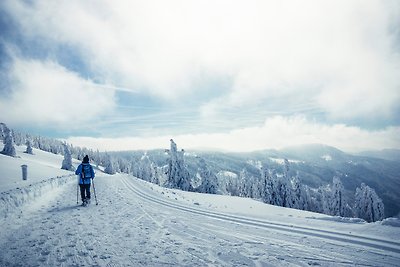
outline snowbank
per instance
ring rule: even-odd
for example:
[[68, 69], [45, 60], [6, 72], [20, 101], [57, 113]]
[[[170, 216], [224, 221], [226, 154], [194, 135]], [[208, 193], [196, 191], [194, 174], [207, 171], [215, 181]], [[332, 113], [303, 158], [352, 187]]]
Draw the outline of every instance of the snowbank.
[[72, 174], [71, 175], [59, 176], [45, 180], [35, 184], [31, 184], [25, 187], [13, 189], [5, 192], [0, 192], [0, 217], [7, 217], [16, 211], [18, 207], [20, 207], [29, 202], [38, 198], [42, 196], [53, 189], [60, 187], [69, 182], [76, 182], [76, 176]]
[[307, 217], [310, 219], [322, 220], [329, 221], [339, 222], [346, 223], [353, 223], [362, 224], [367, 223], [364, 219], [358, 218], [343, 217], [337, 216], [329, 216], [320, 218], [312, 217]]
[[383, 225], [396, 227], [400, 227], [400, 219], [398, 218], [390, 217], [392, 218], [387, 218], [381, 221], [380, 224]]
[[[52, 190], [60, 187], [70, 181], [75, 183], [76, 179], [74, 172], [60, 169], [63, 158], [63, 156], [50, 153], [34, 149], [33, 155], [24, 153], [26, 146], [15, 146], [17, 153], [17, 158], [0, 155], [0, 218], [7, 217], [14, 213], [25, 204], [45, 195]], [[22, 181], [21, 172], [21, 165], [28, 165], [28, 179]], [[75, 159], [74, 164], [80, 164]], [[0, 149], [2, 149], [3, 144], [0, 144]]]

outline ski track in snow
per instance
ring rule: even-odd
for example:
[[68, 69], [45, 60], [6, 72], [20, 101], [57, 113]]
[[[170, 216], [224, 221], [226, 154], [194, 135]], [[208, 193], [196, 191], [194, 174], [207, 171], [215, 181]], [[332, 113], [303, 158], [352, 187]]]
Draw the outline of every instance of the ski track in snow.
[[[140, 190], [139, 188], [135, 187], [131, 180], [121, 179], [125, 186], [134, 192], [139, 196], [151, 202], [174, 209], [182, 210], [186, 212], [193, 213], [223, 221], [239, 224], [243, 229], [243, 225], [249, 226], [250, 234], [245, 231], [238, 231], [234, 233], [234, 236], [249, 244], [262, 244], [270, 242], [271, 245], [282, 243], [286, 235], [285, 245], [279, 247], [296, 247], [296, 255], [299, 255], [299, 250], [305, 253], [304, 259], [321, 261], [326, 263], [359, 264], [357, 265], [373, 266], [381, 265], [381, 262], [371, 265], [370, 258], [363, 263], [359, 261], [355, 263], [356, 255], [351, 254], [346, 261], [342, 253], [348, 249], [363, 252], [367, 249], [373, 254], [385, 256], [389, 250], [395, 259], [392, 263], [396, 264], [396, 258], [398, 259], [400, 251], [400, 243], [390, 241], [352, 235], [348, 234], [316, 229], [312, 229], [298, 226], [279, 224], [272, 222], [263, 221], [240, 217], [227, 214], [222, 214], [191, 207], [186, 207], [180, 204], [174, 203], [169, 200], [157, 198]], [[219, 224], [213, 223], [208, 225], [204, 228], [207, 232], [214, 230], [217, 236], [221, 236], [224, 233], [231, 237], [233, 233], [226, 230], [226, 225], [221, 225], [217, 230], [211, 229]], [[324, 255], [321, 247], [325, 248], [328, 244], [339, 248], [330, 248], [332, 256], [323, 258], [316, 258], [315, 255]], [[254, 231], [254, 227], [258, 228], [262, 231], [269, 230], [267, 231], [276, 230], [264, 236], [260, 236], [260, 230]], [[307, 240], [309, 237], [322, 239], [322, 244], [315, 240], [311, 242]], [[277, 259], [283, 253], [280, 249], [276, 254]], [[383, 254], [378, 250], [385, 250]], [[274, 232], [277, 237], [272, 237]], [[300, 235], [296, 240], [296, 234]], [[340, 251], [340, 253], [334, 253], [334, 251]], [[305, 242], [308, 246], [304, 246], [304, 239]], [[306, 254], [312, 254], [307, 257]], [[232, 226], [227, 229], [231, 230]]]
[[38, 209], [32, 209], [12, 218], [1, 220], [0, 266], [175, 266], [308, 266], [312, 265], [329, 266], [398, 266], [400, 261], [400, 244], [396, 242], [286, 224], [266, 221], [206, 210], [193, 205], [171, 200], [147, 187], [144, 183], [132, 177], [122, 175], [116, 176], [99, 175], [95, 180], [96, 191], [99, 205], [95, 205], [94, 195], [91, 204], [87, 207], [76, 206], [76, 184], [67, 184], [53, 192], [59, 192], [49, 201], [44, 201]]

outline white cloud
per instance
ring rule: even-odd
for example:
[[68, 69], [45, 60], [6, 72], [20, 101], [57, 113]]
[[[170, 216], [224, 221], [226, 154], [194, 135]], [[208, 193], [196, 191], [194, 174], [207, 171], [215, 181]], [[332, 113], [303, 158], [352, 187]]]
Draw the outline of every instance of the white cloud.
[[75, 73], [68, 70], [54, 62], [50, 61], [43, 62], [34, 60], [26, 60], [14, 57], [12, 67], [9, 71], [9, 76], [12, 81], [12, 88], [8, 95], [0, 99], [0, 112], [1, 116], [0, 120], [13, 122], [14, 124], [39, 125], [54, 128], [72, 129], [81, 128], [84, 123], [92, 120], [93, 118], [111, 111], [114, 106], [113, 91], [99, 88], [94, 84], [89, 81], [83, 79]]
[[35, 1], [31, 4], [9, 0], [6, 6], [9, 12], [15, 16], [26, 34], [35, 36], [58, 43], [66, 43], [79, 49], [85, 56], [84, 60], [106, 81], [118, 86], [141, 89], [152, 95], [169, 99], [183, 97], [197, 89], [194, 85], [206, 73], [232, 78], [232, 86], [223, 100], [214, 100], [209, 106], [219, 102], [213, 109], [228, 107], [245, 107], [267, 102], [272, 98], [295, 99], [300, 97], [309, 99], [334, 118], [359, 118], [372, 115], [387, 118], [393, 115], [400, 99], [400, 80], [398, 76], [400, 68], [400, 59], [394, 48], [394, 39], [389, 29], [397, 28], [399, 3], [395, 1], [303, 1], [172, 1], [59, 1], [52, 3], [42, 0]]
[[[371, 149], [394, 148], [400, 148], [400, 127], [389, 127], [385, 129], [377, 131], [369, 131], [354, 127], [340, 124], [334, 125], [329, 125], [308, 121], [303, 116], [285, 117], [277, 116], [266, 120], [263, 125], [235, 130], [226, 133], [181, 135], [172, 137], [182, 149], [209, 149], [231, 151], [251, 151], [272, 148], [278, 149], [289, 146], [314, 143], [327, 144], [338, 148], [348, 152], [354, 152]], [[68, 141], [75, 145], [89, 147], [89, 148], [112, 151], [113, 150], [130, 150], [164, 148], [168, 148], [169, 140], [172, 136], [158, 136], [160, 137], [142, 138], [137, 137], [115, 138], [69, 137]]]

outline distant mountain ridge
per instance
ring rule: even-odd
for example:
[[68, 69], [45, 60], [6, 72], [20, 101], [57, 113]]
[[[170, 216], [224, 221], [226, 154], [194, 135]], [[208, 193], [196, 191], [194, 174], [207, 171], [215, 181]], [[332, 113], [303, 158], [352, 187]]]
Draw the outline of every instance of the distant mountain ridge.
[[384, 150], [369, 151], [365, 151], [355, 154], [357, 155], [369, 157], [379, 158], [381, 159], [395, 161], [400, 162], [400, 149], [382, 149]]
[[[383, 158], [361, 155], [353, 155], [330, 146], [318, 144], [309, 144], [300, 146], [290, 147], [279, 150], [266, 150], [247, 153], [219, 153], [195, 152], [206, 160], [208, 165], [212, 166], [214, 172], [223, 171], [229, 171], [237, 173], [243, 168], [246, 168], [255, 175], [257, 175], [257, 170], [255, 166], [249, 166], [251, 162], [257, 161], [267, 168], [276, 169], [278, 172], [283, 170], [282, 160], [286, 158], [291, 162], [291, 169], [292, 175], [298, 174], [301, 181], [305, 184], [314, 188], [331, 183], [334, 176], [338, 176], [341, 178], [349, 199], [353, 199], [355, 190], [362, 182], [374, 188], [385, 204], [385, 213], [389, 216], [397, 216], [400, 212], [400, 175], [400, 164], [395, 160], [381, 159]], [[191, 161], [189, 157], [186, 163], [190, 164]]]

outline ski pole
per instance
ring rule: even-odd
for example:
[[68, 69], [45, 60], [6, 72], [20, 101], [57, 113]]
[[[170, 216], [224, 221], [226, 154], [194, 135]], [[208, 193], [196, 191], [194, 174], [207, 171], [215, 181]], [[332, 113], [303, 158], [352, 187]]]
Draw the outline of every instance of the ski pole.
[[77, 202], [76, 202], [78, 205], [78, 201], [79, 189], [79, 184], [77, 184]]
[[96, 194], [94, 182], [92, 177], [92, 182], [94, 194], [95, 197], [96, 205], [98, 205], [97, 197]]

